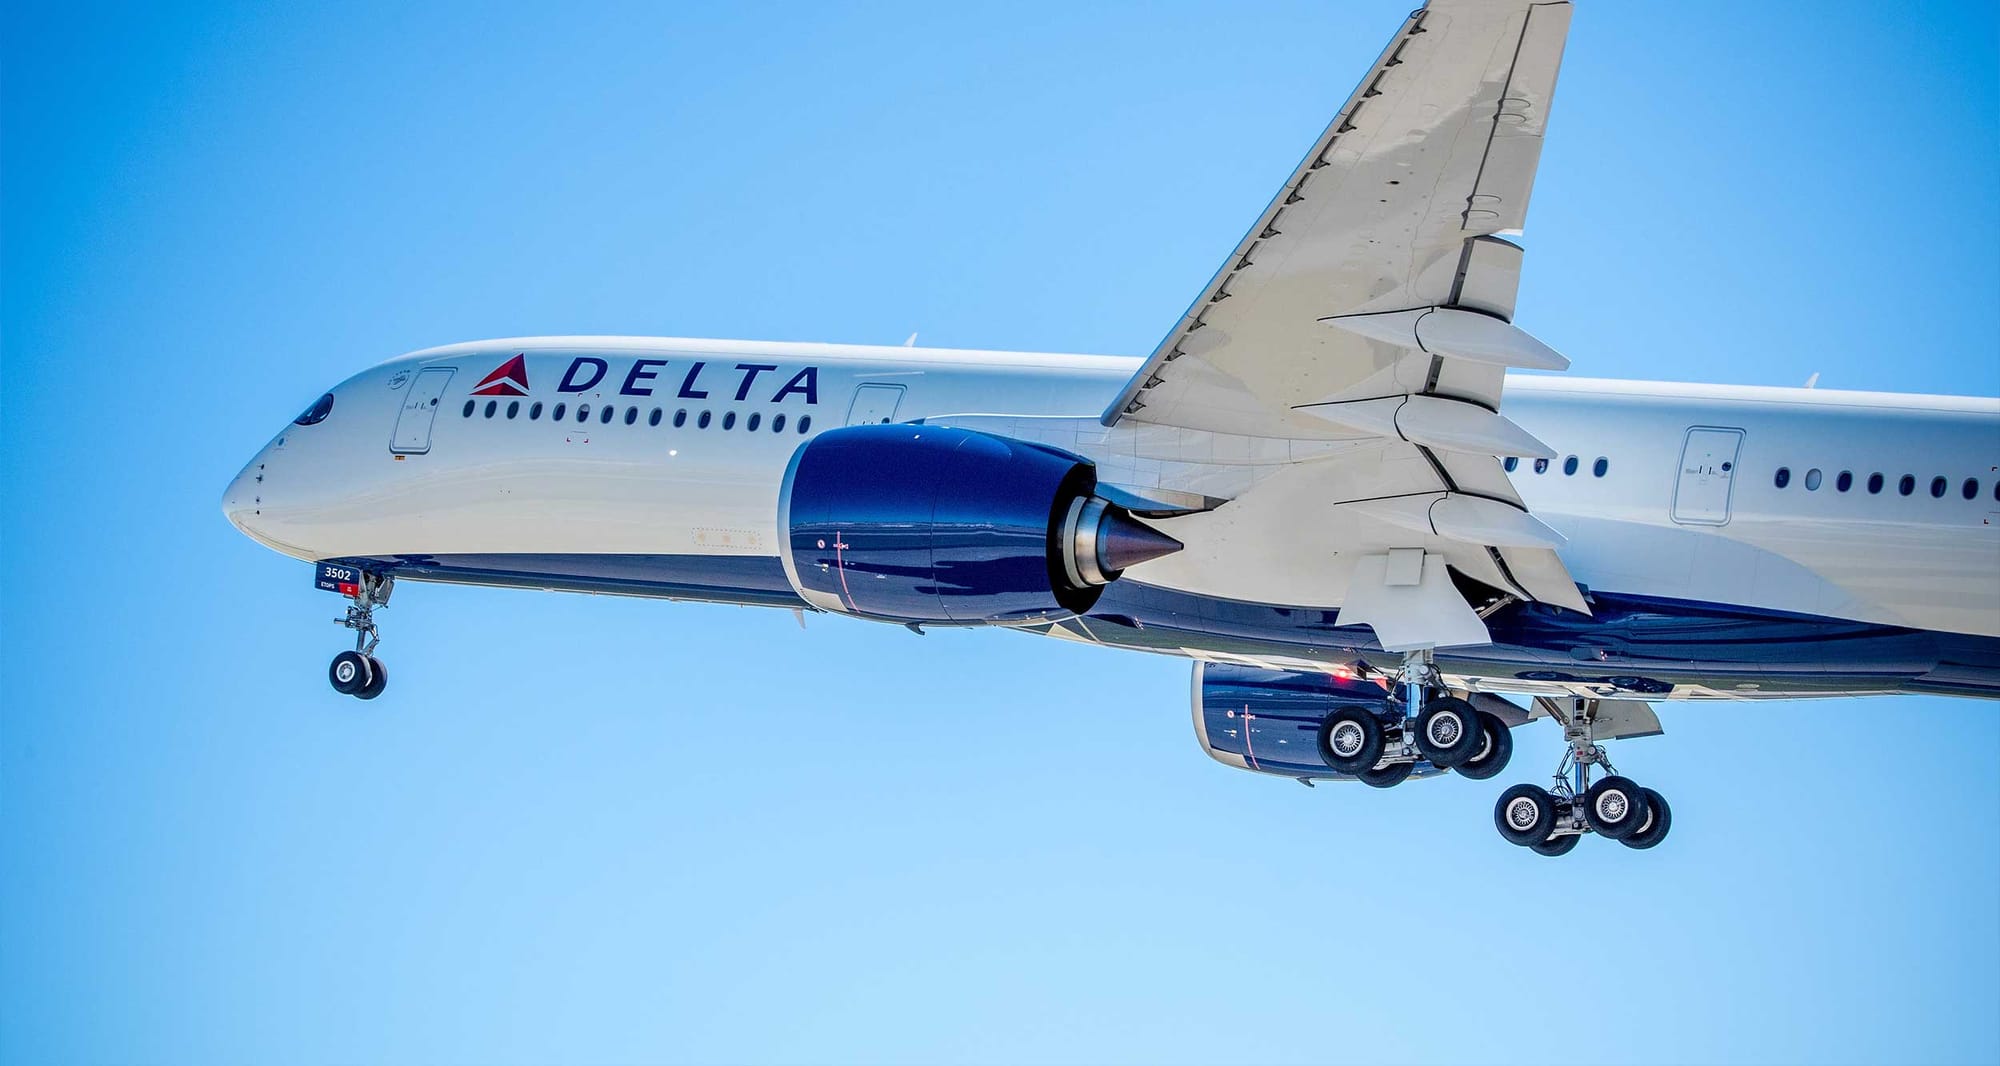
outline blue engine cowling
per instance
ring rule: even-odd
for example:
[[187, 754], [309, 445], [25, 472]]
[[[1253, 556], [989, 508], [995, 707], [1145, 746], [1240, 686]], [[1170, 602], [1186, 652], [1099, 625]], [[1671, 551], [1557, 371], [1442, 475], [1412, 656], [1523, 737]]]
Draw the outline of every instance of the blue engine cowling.
[[823, 433], [798, 448], [787, 470], [780, 496], [781, 557], [792, 586], [810, 603], [822, 609], [895, 622], [962, 625], [1019, 623], [1089, 611], [1105, 585], [1127, 566], [1177, 550], [1182, 546], [1095, 495], [1095, 470], [1087, 460], [1051, 447], [967, 430], [911, 424], [852, 426]]
[[[1205, 752], [1224, 765], [1297, 779], [1348, 778], [1330, 768], [1320, 756], [1317, 735], [1322, 722], [1339, 706], [1360, 705], [1380, 715], [1400, 718], [1400, 712], [1391, 708], [1387, 690], [1374, 681], [1322, 672], [1277, 671], [1231, 664], [1195, 662], [1192, 695], [1194, 729]], [[1442, 772], [1421, 760], [1411, 777], [1430, 776]]]

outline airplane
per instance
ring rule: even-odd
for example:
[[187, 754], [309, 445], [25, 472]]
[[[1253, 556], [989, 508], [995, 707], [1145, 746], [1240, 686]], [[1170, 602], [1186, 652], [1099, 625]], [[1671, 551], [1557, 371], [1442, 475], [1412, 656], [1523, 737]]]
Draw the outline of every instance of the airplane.
[[1449, 772], [1487, 780], [1509, 765], [1513, 727], [1549, 717], [1566, 737], [1553, 785], [1517, 784], [1495, 802], [1499, 835], [1545, 856], [1568, 853], [1587, 834], [1651, 849], [1672, 827], [1666, 798], [1616, 771], [1602, 743], [1659, 733], [1655, 702], [1920, 694], [2000, 697], [2000, 398], [1574, 379], [1565, 358], [1515, 322], [1523, 227], [1573, 8], [1544, 0], [1435, 0], [1408, 15], [1348, 100], [1149, 356], [1134, 357], [641, 337], [525, 337], [426, 348], [362, 371], [323, 394], [257, 453], [224, 492], [226, 519], [260, 544], [312, 564], [316, 586], [343, 596], [355, 644], [328, 667], [337, 692], [372, 700], [387, 686], [375, 616], [400, 580], [632, 595], [837, 614], [910, 627], [990, 627], [1192, 659], [1191, 715], [1200, 747], [1219, 763], [1275, 777], [1388, 786]]

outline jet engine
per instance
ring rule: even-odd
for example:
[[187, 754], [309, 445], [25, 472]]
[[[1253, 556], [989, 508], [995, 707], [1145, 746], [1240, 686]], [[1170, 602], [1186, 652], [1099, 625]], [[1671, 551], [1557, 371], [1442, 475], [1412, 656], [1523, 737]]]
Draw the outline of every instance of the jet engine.
[[1086, 612], [1126, 567], [1180, 550], [1182, 545], [1096, 494], [1096, 470], [1086, 459], [1051, 447], [968, 430], [911, 424], [852, 426], [823, 433], [798, 448], [786, 472], [780, 495], [780, 554], [791, 585], [809, 603], [826, 610], [893, 622], [954, 625], [1016, 624]]

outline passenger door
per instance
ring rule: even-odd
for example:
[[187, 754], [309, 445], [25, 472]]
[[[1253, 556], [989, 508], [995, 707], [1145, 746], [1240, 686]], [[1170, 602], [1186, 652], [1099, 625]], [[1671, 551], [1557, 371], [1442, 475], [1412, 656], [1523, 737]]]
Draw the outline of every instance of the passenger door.
[[1683, 524], [1723, 525], [1729, 522], [1734, 473], [1744, 433], [1739, 428], [1693, 427], [1688, 430], [1675, 487], [1671, 513], [1673, 520]]
[[442, 395], [455, 370], [451, 368], [428, 368], [419, 372], [405, 394], [393, 433], [390, 449], [395, 454], [426, 454], [430, 449], [433, 424]]
[[847, 425], [891, 423], [906, 387], [894, 384], [864, 384], [857, 388], [847, 419]]

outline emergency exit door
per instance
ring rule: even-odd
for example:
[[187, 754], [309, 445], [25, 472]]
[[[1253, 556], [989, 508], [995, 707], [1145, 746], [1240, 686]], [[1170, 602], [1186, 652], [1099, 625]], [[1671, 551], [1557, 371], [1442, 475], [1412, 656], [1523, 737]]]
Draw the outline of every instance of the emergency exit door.
[[392, 436], [390, 451], [399, 454], [424, 454], [430, 450], [432, 428], [442, 394], [455, 371], [451, 368], [430, 368], [420, 371], [405, 393]]
[[904, 385], [886, 384], [864, 384], [857, 388], [847, 419], [847, 425], [880, 424], [892, 421], [905, 389]]
[[1723, 525], [1729, 522], [1733, 481], [1744, 432], [1738, 428], [1695, 427], [1688, 430], [1676, 482], [1671, 513], [1673, 520], [1683, 524]]

